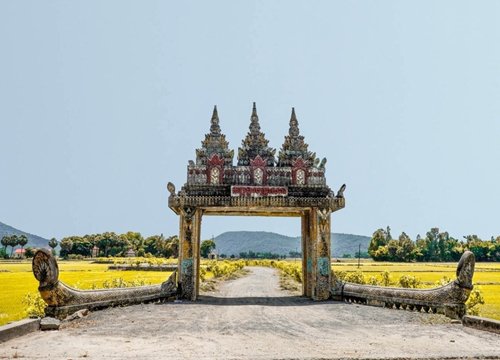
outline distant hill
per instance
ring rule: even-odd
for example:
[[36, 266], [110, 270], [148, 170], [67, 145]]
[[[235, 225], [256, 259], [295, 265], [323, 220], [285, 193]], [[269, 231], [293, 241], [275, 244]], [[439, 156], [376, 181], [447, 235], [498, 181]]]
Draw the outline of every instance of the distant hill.
[[0, 239], [6, 235], [23, 235], [23, 234], [27, 236], [28, 240], [26, 247], [32, 247], [39, 248], [43, 247], [47, 249], [49, 240], [36, 235], [31, 234], [17, 229], [1, 222], [0, 223]]
[[[234, 231], [223, 233], [215, 237], [216, 249], [218, 254], [237, 255], [242, 252], [254, 251], [255, 252], [267, 252], [276, 253], [282, 255], [288, 255], [290, 251], [301, 251], [301, 237], [292, 237], [270, 232], [246, 231]], [[354, 257], [358, 249], [359, 244], [361, 244], [361, 252], [367, 252], [371, 237], [351, 234], [331, 233], [332, 245], [332, 257], [341, 257], [345, 254], [349, 254]]]

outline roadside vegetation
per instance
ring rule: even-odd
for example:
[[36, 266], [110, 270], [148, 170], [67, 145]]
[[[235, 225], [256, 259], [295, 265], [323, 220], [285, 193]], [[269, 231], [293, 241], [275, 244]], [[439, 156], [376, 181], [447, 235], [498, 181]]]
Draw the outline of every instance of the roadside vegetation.
[[487, 261], [496, 262], [500, 261], [500, 236], [493, 237], [489, 240], [480, 239], [477, 235], [470, 235], [464, 236], [464, 242], [450, 236], [448, 232], [442, 232], [437, 228], [431, 228], [423, 238], [419, 234], [414, 241], [404, 232], [396, 239], [392, 239], [390, 226], [385, 229], [380, 228], [373, 233], [368, 250], [368, 254], [376, 261], [413, 262], [443, 262], [458, 261], [465, 250], [469, 250], [474, 253], [477, 262]]
[[[427, 288], [447, 283], [455, 278], [456, 263], [465, 249], [475, 253], [477, 263], [474, 278], [475, 287], [468, 304], [470, 313], [500, 320], [500, 237], [483, 240], [474, 235], [465, 236], [462, 242], [435, 228], [431, 229], [424, 237], [417, 236], [415, 242], [403, 232], [398, 239], [393, 239], [389, 228], [375, 230], [367, 253], [376, 261], [362, 259], [359, 263], [354, 260], [337, 260], [332, 264], [333, 276], [341, 280], [363, 284], [417, 288]], [[140, 233], [132, 232], [121, 234], [107, 232], [100, 234], [66, 237], [59, 241], [53, 238], [48, 243], [54, 254], [59, 245], [61, 260], [59, 260], [60, 279], [70, 286], [81, 289], [92, 289], [157, 284], [166, 280], [177, 263], [179, 239], [175, 236], [156, 235], [144, 238]], [[0, 261], [0, 283], [2, 287], [0, 294], [0, 325], [28, 316], [40, 314], [44, 305], [37, 292], [38, 283], [32, 275], [30, 262], [20, 259], [16, 261]], [[244, 266], [263, 266], [274, 267], [280, 271], [282, 288], [296, 292], [301, 290], [302, 279], [302, 261], [284, 260], [282, 255], [249, 251], [237, 259], [203, 260], [200, 270], [203, 290], [213, 290], [219, 280], [231, 279], [244, 274]], [[1, 238], [0, 256], [6, 258], [13, 257], [15, 248], [19, 246], [26, 251], [20, 254], [27, 259], [34, 254], [34, 250], [28, 246], [26, 237], [12, 235]], [[213, 240], [204, 240], [200, 246], [203, 257], [213, 257], [216, 244]], [[300, 258], [300, 252], [293, 252], [289, 256]], [[118, 271], [122, 265], [131, 271]], [[111, 270], [109, 266], [115, 266], [116, 270]]]
[[[340, 280], [362, 284], [411, 288], [429, 288], [444, 285], [455, 279], [455, 275], [457, 263], [403, 263], [366, 261], [359, 264], [354, 260], [332, 263], [332, 276]], [[500, 263], [476, 263], [474, 278], [474, 288], [467, 304], [469, 313], [500, 320]], [[297, 282], [302, 284], [302, 263], [298, 261], [292, 261], [256, 260], [257, 265], [274, 267], [280, 270], [282, 275]]]
[[[58, 278], [69, 286], [83, 290], [105, 288], [138, 286], [162, 283], [171, 275], [172, 271], [144, 271], [142, 267], [152, 264], [177, 264], [177, 259], [145, 258], [98, 258], [96, 263], [89, 261], [70, 261], [60, 260], [58, 263], [60, 274]], [[42, 316], [45, 305], [38, 292], [38, 283], [32, 274], [31, 263], [27, 261], [19, 262], [5, 262], [0, 262], [0, 283], [2, 287], [0, 294], [0, 325], [29, 316]], [[246, 264], [243, 260], [235, 261], [227, 261], [204, 260], [201, 267], [201, 280], [208, 283], [208, 288], [216, 288], [214, 279], [221, 280], [229, 279], [239, 276], [244, 272], [243, 268]], [[117, 271], [108, 269], [110, 264], [131, 264], [138, 267], [136, 271]]]

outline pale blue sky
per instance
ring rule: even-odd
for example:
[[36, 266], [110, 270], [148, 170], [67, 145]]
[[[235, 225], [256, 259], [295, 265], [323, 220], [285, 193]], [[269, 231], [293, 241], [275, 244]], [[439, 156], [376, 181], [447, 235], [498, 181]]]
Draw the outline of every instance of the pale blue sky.
[[[500, 234], [500, 1], [319, 1], [313, 2], [281, 1], [13, 1], [1, 0], [0, 9], [0, 221], [46, 237], [109, 231], [176, 234], [179, 220], [167, 207], [166, 182], [173, 181], [179, 189], [186, 179], [186, 166], [208, 130], [213, 105], [218, 104], [222, 131], [226, 134], [232, 148], [237, 149], [248, 129], [252, 101], [256, 101], [263, 131], [273, 147], [279, 148], [287, 131], [291, 107], [295, 106], [301, 130], [312, 151], [327, 159], [327, 181], [335, 191], [346, 182], [347, 207], [333, 215], [333, 231], [369, 235], [377, 228], [391, 225], [394, 235], [406, 230], [412, 237], [436, 226], [458, 237], [474, 232], [486, 238]], [[300, 234], [299, 219], [205, 217], [203, 238], [230, 230], [268, 230], [296, 236]]]

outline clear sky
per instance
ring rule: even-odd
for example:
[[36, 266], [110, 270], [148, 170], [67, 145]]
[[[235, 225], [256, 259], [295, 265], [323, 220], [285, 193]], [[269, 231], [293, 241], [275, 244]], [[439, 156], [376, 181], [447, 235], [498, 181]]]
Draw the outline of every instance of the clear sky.
[[[301, 130], [312, 151], [327, 159], [327, 182], [335, 191], [345, 182], [347, 207], [333, 215], [332, 231], [368, 235], [378, 228], [390, 225], [395, 236], [404, 230], [413, 237], [437, 226], [457, 237], [474, 233], [486, 238], [500, 233], [500, 1], [137, 1], [0, 1], [0, 221], [47, 238], [107, 231], [176, 234], [179, 220], [167, 206], [167, 181], [172, 181], [179, 189], [186, 179], [186, 166], [209, 128], [213, 104], [218, 104], [221, 128], [235, 151], [248, 130], [252, 101], [256, 101], [262, 129], [273, 147], [280, 148], [288, 128], [291, 107], [295, 106]], [[265, 230], [300, 236], [299, 219], [205, 217], [202, 237], [206, 238], [230, 230]]]

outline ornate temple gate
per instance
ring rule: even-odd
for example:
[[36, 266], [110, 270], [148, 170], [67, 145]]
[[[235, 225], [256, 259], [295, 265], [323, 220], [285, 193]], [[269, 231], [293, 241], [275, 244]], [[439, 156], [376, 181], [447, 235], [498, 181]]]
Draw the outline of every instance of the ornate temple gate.
[[327, 300], [330, 296], [331, 272], [331, 213], [344, 207], [345, 203], [343, 193], [345, 186], [341, 188], [336, 196], [326, 184], [325, 177], [325, 158], [320, 162], [313, 153], [308, 151], [308, 146], [299, 132], [297, 119], [293, 108], [290, 122], [289, 135], [285, 136], [285, 141], [276, 161], [275, 156], [275, 149], [268, 147], [268, 142], [261, 130], [254, 102], [251, 119], [250, 130], [239, 149], [237, 166], [232, 165], [234, 152], [228, 149], [228, 143], [220, 130], [217, 111], [215, 107], [211, 121], [210, 133], [206, 135], [201, 148], [196, 151], [196, 163], [189, 161], [187, 182], [177, 194], [174, 185], [169, 183], [169, 207], [180, 217], [179, 234], [179, 257], [178, 280], [181, 298], [195, 300], [199, 293], [200, 253], [200, 241], [202, 217], [206, 215], [283, 216], [301, 218], [302, 242], [303, 295], [316, 300]]
[[174, 272], [163, 284], [139, 287], [83, 291], [71, 288], [58, 279], [59, 272], [56, 259], [47, 249], [41, 249], [36, 252], [32, 264], [34, 276], [40, 283], [39, 290], [41, 296], [47, 304], [46, 314], [62, 319], [80, 309], [100, 309], [105, 307], [171, 299], [176, 295], [188, 300], [196, 300], [199, 290], [201, 224], [203, 215], [236, 215], [301, 217], [302, 235], [303, 294], [315, 300], [331, 299], [377, 306], [423, 312], [440, 313], [455, 319], [461, 318], [466, 312], [466, 302], [472, 290], [475, 259], [473, 252], [465, 251], [457, 265], [456, 279], [446, 285], [430, 289], [411, 289], [362, 285], [336, 280], [331, 282], [330, 246], [331, 214], [345, 206], [344, 184], [335, 195], [325, 183], [325, 158], [320, 162], [307, 146], [299, 132], [297, 119], [292, 108], [289, 132], [276, 160], [275, 150], [267, 146], [268, 142], [261, 131], [254, 103], [251, 119], [250, 130], [238, 151], [238, 162], [236, 166], [232, 164], [234, 152], [228, 149], [228, 144], [220, 130], [217, 110], [214, 109], [209, 133], [196, 153], [196, 162], [189, 161], [187, 181], [178, 193], [173, 184], [169, 183], [169, 206], [180, 218], [180, 233], [179, 266], [176, 280]]

